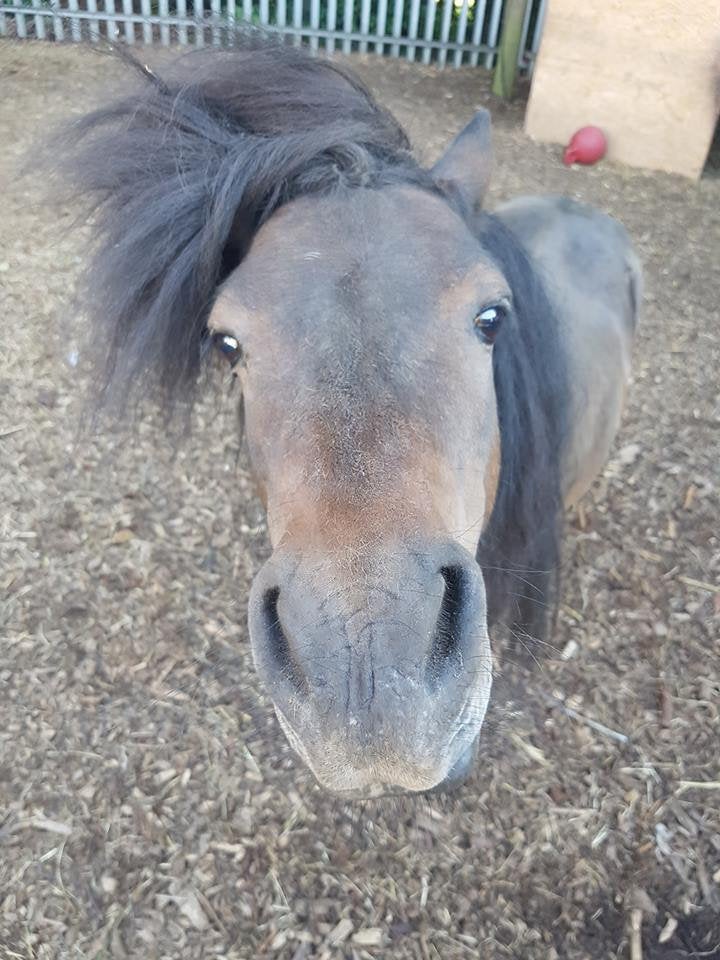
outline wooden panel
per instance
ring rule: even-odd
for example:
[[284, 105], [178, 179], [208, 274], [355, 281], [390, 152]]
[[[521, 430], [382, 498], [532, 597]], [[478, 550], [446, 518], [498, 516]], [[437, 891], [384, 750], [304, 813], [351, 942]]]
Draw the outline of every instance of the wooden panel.
[[550, 0], [526, 117], [526, 132], [535, 139], [564, 144], [578, 127], [594, 123], [605, 130], [609, 142], [608, 157], [635, 166], [674, 172], [696, 179], [702, 172], [718, 114], [718, 86], [720, 74], [720, 0], [605, 0], [601, 3], [579, 3], [575, 0]]

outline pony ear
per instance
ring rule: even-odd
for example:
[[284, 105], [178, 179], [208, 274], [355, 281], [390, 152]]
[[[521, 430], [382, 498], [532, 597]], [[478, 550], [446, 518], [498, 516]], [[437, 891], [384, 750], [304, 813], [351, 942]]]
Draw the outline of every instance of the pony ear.
[[459, 195], [465, 206], [473, 213], [480, 212], [489, 182], [493, 163], [491, 132], [491, 116], [487, 110], [481, 109], [455, 138], [431, 170], [432, 176], [442, 188]]

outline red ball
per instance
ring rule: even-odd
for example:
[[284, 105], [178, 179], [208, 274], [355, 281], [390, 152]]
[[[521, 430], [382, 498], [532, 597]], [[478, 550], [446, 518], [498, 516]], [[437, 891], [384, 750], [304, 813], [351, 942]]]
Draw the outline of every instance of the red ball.
[[577, 163], [589, 165], [593, 164], [604, 157], [607, 149], [607, 140], [603, 131], [595, 126], [586, 126], [577, 131], [570, 140], [564, 152], [563, 161], [566, 165]]

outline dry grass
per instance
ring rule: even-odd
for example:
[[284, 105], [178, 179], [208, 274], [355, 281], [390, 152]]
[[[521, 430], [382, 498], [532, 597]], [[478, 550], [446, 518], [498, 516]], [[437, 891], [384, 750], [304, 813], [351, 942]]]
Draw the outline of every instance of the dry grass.
[[[616, 957], [651, 960], [720, 956], [720, 614], [718, 521], [719, 404], [718, 263], [720, 180], [698, 184], [611, 167], [566, 171], [553, 149], [531, 144], [521, 135], [521, 106], [495, 109], [498, 163], [492, 198], [533, 191], [563, 191], [597, 203], [626, 222], [647, 265], [648, 292], [629, 410], [615, 457], [568, 525], [565, 588], [554, 648], [537, 668], [508, 647], [497, 650], [500, 676], [483, 754], [471, 782], [453, 797], [347, 806], [321, 794], [290, 755], [251, 671], [244, 608], [249, 583], [267, 549], [263, 520], [240, 460], [231, 402], [211, 399], [198, 411], [195, 436], [174, 455], [161, 430], [148, 419], [133, 438], [107, 432], [76, 444], [74, 429], [85, 378], [75, 361], [75, 321], [61, 322], [79, 264], [79, 238], [52, 229], [59, 217], [38, 203], [38, 182], [13, 180], [10, 171], [35, 133], [92, 101], [101, 78], [117, 78], [109, 64], [72, 48], [0, 45], [2, 198], [0, 268], [3, 327], [0, 354], [0, 958], [331, 958], [580, 960]], [[363, 70], [430, 157], [489, 95], [482, 72], [439, 73], [398, 63], [369, 61]]]

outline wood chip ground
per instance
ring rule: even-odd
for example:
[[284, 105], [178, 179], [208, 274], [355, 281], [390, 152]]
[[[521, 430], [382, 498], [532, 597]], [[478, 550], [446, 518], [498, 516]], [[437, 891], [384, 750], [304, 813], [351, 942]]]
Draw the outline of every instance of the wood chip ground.
[[78, 439], [77, 418], [86, 380], [79, 348], [79, 321], [67, 308], [82, 260], [81, 237], [69, 231], [76, 209], [51, 210], [41, 198], [42, 177], [14, 173], [32, 140], [122, 82], [114, 64], [73, 47], [0, 44], [0, 751], [0, 957], [27, 960], [152, 958], [482, 960], [664, 960], [720, 956], [720, 557], [718, 507], [720, 448], [720, 179], [710, 176], [697, 183], [605, 165], [566, 170], [556, 149], [532, 144], [521, 134], [522, 102], [507, 108], [492, 100], [482, 71], [443, 72], [389, 61], [357, 60], [358, 69], [407, 126], [422, 154], [430, 160], [481, 104], [495, 114], [496, 166], [491, 202], [524, 192], [563, 192], [597, 204], [622, 219], [635, 239], [647, 270], [647, 292], [627, 416], [612, 460], [579, 510], [568, 516], [563, 602], [551, 647], [537, 660], [502, 644], [496, 650], [499, 679], [479, 763], [469, 783], [454, 796], [347, 806], [321, 793], [291, 754], [256, 681], [248, 648], [245, 603], [251, 579], [268, 550], [263, 519], [239, 451], [231, 397], [209, 397], [198, 410], [192, 437], [175, 452], [158, 424], [147, 418], [133, 437], [110, 429]]

